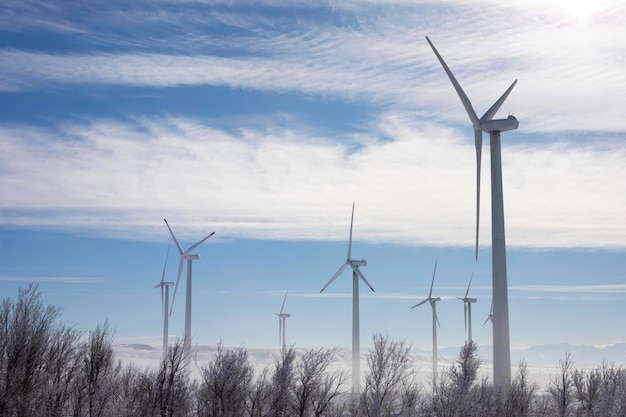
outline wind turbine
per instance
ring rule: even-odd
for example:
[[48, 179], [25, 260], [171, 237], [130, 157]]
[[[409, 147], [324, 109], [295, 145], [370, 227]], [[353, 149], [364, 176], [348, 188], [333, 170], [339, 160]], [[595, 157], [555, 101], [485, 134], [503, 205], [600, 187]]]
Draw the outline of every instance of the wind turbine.
[[472, 338], [471, 315], [471, 303], [477, 302], [477, 298], [469, 298], [468, 295], [472, 280], [474, 274], [472, 273], [464, 298], [457, 297], [457, 299], [463, 301], [464, 305], [464, 314], [465, 330], [468, 335], [468, 343], [472, 343]]
[[483, 324], [483, 326], [486, 325], [487, 322], [491, 321], [493, 325], [493, 299], [492, 301], [490, 311], [490, 312], [487, 318]]
[[349, 265], [352, 270], [353, 280], [353, 295], [352, 347], [352, 390], [353, 394], [358, 393], [360, 382], [360, 355], [359, 312], [359, 289], [358, 291], [359, 278], [363, 280], [366, 285], [374, 292], [373, 288], [366, 279], [358, 267], [367, 265], [366, 259], [358, 260], [351, 259], [352, 232], [353, 228], [354, 208], [353, 202], [349, 242], [346, 262], [345, 262], [328, 282], [320, 291], [321, 294]]
[[286, 321], [285, 319], [290, 317], [291, 315], [287, 313], [283, 313], [284, 308], [288, 292], [287, 290], [279, 313], [273, 313], [278, 316], [279, 320], [279, 344], [282, 350], [284, 351], [286, 347]]
[[415, 308], [428, 302], [430, 303], [432, 310], [432, 335], [433, 357], [433, 377], [436, 378], [437, 374], [437, 327], [440, 326], [436, 311], [436, 303], [442, 299], [439, 297], [432, 297], [432, 293], [436, 271], [437, 264], [437, 260], [435, 263], [434, 270], [429, 293], [428, 297], [410, 308]]
[[213, 232], [184, 251], [182, 249], [175, 236], [166, 219], [164, 220], [180, 254], [180, 259], [174, 294], [172, 301], [172, 309], [173, 306], [182, 272], [184, 260], [187, 260], [187, 272], [186, 295], [185, 326], [184, 342], [183, 347], [187, 354], [189, 355], [191, 350], [191, 307], [192, 301], [191, 297], [192, 289], [192, 261], [200, 259], [200, 256], [196, 254], [191, 254], [191, 252], [215, 233]]
[[168, 245], [168, 250], [167, 252], [163, 270], [161, 280], [154, 288], [161, 287], [162, 304], [162, 308], [164, 324], [163, 333], [163, 356], [167, 355], [168, 347], [168, 329], [169, 307], [168, 305], [169, 301], [169, 287], [175, 285], [174, 282], [165, 282], [164, 280], [167, 263], [169, 252], [170, 245]]
[[492, 285], [494, 309], [493, 322], [493, 374], [494, 384], [509, 387], [511, 379], [511, 373], [507, 278], [505, 232], [504, 220], [500, 132], [518, 129], [519, 122], [514, 116], [510, 115], [505, 119], [492, 119], [516, 84], [516, 79], [503, 94], [479, 120], [469, 99], [440, 55], [428, 37], [426, 38], [453, 85], [462, 102], [474, 128], [477, 165], [476, 260], [478, 256], [478, 241], [480, 198], [480, 183], [482, 136], [482, 131], [490, 133], [492, 225]]

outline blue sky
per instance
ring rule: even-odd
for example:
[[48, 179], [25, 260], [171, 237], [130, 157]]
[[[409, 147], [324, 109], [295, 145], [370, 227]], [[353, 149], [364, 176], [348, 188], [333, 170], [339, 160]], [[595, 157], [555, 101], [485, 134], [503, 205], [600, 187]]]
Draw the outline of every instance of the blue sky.
[[[213, 231], [217, 232], [196, 251], [202, 258], [194, 264], [193, 343], [271, 347], [278, 344], [276, 313], [287, 288], [287, 341], [302, 347], [350, 346], [351, 280], [347, 272], [322, 294], [318, 292], [345, 260], [352, 202], [356, 202], [353, 255], [369, 262], [362, 270], [377, 293], [361, 290], [361, 340], [365, 347], [377, 331], [424, 349], [430, 349], [430, 310], [409, 308], [427, 295], [434, 262], [439, 260], [434, 295], [439, 296], [440, 346], [460, 346], [464, 341], [462, 296], [473, 271], [474, 339], [483, 346], [491, 343], [491, 326], [481, 326], [489, 312], [491, 288], [489, 154], [485, 139], [479, 259], [474, 260], [475, 160], [472, 127], [457, 96], [424, 37], [429, 35], [481, 115], [515, 79], [519, 81], [498, 115], [514, 114], [521, 122], [518, 130], [503, 133], [502, 148], [512, 347], [552, 343], [612, 344], [626, 341], [622, 315], [626, 305], [626, 94], [625, 4], [613, 0], [545, 2], [447, 1], [211, 1], [140, 0], [132, 2], [5, 0], [0, 8], [0, 287], [2, 297], [16, 296], [18, 288], [37, 281], [46, 302], [64, 307], [64, 322], [86, 330], [107, 319], [116, 329], [119, 343], [159, 343], [161, 335], [161, 298], [157, 288], [170, 237], [162, 218], [166, 217], [185, 248]], [[170, 324], [171, 336], [183, 335], [184, 291], [179, 291]], [[166, 278], [175, 279], [177, 260], [172, 246]]]

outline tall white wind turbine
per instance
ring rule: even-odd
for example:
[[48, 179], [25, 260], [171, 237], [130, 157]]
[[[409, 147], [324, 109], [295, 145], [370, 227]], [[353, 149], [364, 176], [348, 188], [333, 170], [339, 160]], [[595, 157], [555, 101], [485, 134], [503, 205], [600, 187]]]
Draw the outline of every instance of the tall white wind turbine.
[[350, 230], [349, 242], [346, 262], [340, 268], [328, 282], [320, 291], [321, 294], [349, 265], [352, 270], [353, 282], [353, 288], [352, 341], [352, 390], [353, 394], [358, 393], [360, 382], [360, 345], [359, 302], [359, 278], [374, 292], [373, 288], [366, 279], [358, 267], [367, 265], [366, 259], [358, 260], [351, 260], [351, 254], [352, 236], [354, 212], [354, 204], [353, 202]]
[[490, 133], [491, 172], [492, 230], [492, 286], [494, 307], [493, 324], [493, 378], [496, 385], [509, 387], [511, 379], [510, 345], [508, 303], [508, 295], [505, 234], [503, 202], [500, 132], [518, 129], [519, 122], [514, 116], [510, 115], [505, 119], [492, 120], [495, 115], [515, 85], [516, 79], [503, 94], [479, 120], [470, 101], [441, 56], [427, 36], [427, 40], [453, 85], [462, 102], [474, 128], [477, 163], [476, 255], [478, 258], [478, 241], [480, 198], [480, 181], [482, 138], [482, 131]]
[[153, 288], [161, 288], [162, 303], [163, 323], [163, 354], [164, 358], [167, 354], [168, 348], [168, 330], [169, 308], [169, 287], [175, 285], [174, 282], [165, 282], [164, 280], [168, 257], [169, 255], [169, 249], [170, 245], [168, 245], [168, 250], [167, 252], [161, 279], [160, 282]]
[[288, 291], [287, 291], [284, 298], [281, 308], [279, 313], [273, 313], [278, 316], [279, 322], [279, 345], [282, 350], [285, 351], [286, 345], [286, 318], [289, 318], [291, 315], [287, 313], [283, 313]]
[[472, 342], [472, 337], [471, 314], [471, 303], [477, 302], [477, 299], [468, 297], [469, 291], [473, 277], [473, 273], [472, 273], [464, 298], [456, 297], [460, 300], [464, 302], [464, 316], [465, 330], [468, 335], [468, 339], [467, 342], [470, 343]]
[[184, 251], [182, 249], [175, 236], [166, 219], [164, 219], [169, 231], [180, 254], [180, 259], [174, 294], [172, 301], [172, 309], [173, 306], [182, 272], [184, 260], [188, 261], [187, 262], [186, 302], [185, 317], [184, 351], [189, 355], [191, 348], [191, 321], [192, 289], [192, 261], [200, 259], [200, 255], [190, 253], [215, 233], [213, 232]]
[[431, 285], [428, 297], [422, 301], [411, 307], [411, 308], [415, 308], [428, 302], [430, 303], [432, 310], [432, 342], [433, 356], [433, 378], [436, 378], [437, 374], [437, 327], [440, 326], [436, 311], [436, 303], [442, 299], [439, 297], [432, 297], [432, 293], [436, 271], [437, 261], [435, 263]]

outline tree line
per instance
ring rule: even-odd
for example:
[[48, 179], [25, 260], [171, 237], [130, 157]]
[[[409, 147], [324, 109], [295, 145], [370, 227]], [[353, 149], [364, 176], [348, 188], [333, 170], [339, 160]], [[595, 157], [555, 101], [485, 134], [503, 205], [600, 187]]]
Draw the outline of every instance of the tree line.
[[[349, 375], [331, 367], [338, 354], [337, 349], [312, 349], [300, 354], [292, 347], [285, 349], [272, 365], [260, 370], [255, 369], [245, 348], [227, 349], [219, 343], [217, 352], [208, 362], [200, 364], [187, 357], [181, 341], [172, 342], [157, 369], [141, 369], [131, 364], [124, 365], [115, 358], [113, 347], [114, 331], [107, 322], [86, 333], [69, 327], [60, 321], [62, 310], [57, 306], [44, 306], [36, 284], [18, 292], [17, 301], [7, 297], [0, 306], [0, 417], [110, 417], [332, 417], [349, 416], [362, 417], [561, 416], [626, 416], [626, 368], [606, 363], [590, 370], [576, 370], [569, 354], [559, 363], [559, 371], [543, 389], [530, 381], [526, 365], [520, 364], [510, 387], [498, 390], [487, 378], [479, 378], [480, 361], [474, 342], [463, 346], [454, 365], [426, 381], [420, 381], [411, 362], [410, 347], [403, 341], [395, 341], [381, 334], [373, 335], [373, 347], [367, 356], [367, 369], [360, 393], [350, 393]], [[192, 378], [190, 371], [191, 366], [197, 367], [199, 377]]]

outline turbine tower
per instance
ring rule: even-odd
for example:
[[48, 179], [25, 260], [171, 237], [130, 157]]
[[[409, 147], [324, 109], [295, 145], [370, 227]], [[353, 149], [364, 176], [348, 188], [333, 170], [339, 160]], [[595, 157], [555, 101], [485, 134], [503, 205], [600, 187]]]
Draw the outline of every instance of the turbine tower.
[[465, 331], [468, 335], [468, 339], [467, 342], [470, 343], [472, 342], [472, 338], [471, 315], [471, 303], [477, 302], [477, 298], [469, 298], [468, 295], [472, 280], [474, 274], [472, 273], [464, 298], [457, 297], [457, 299], [463, 301], [464, 305], [464, 315]]
[[215, 233], [213, 232], [184, 251], [182, 249], [175, 236], [166, 219], [164, 220], [180, 254], [180, 259], [175, 287], [174, 295], [172, 301], [172, 309], [173, 306], [182, 272], [184, 260], [188, 261], [187, 262], [186, 302], [185, 317], [184, 349], [188, 356], [191, 351], [191, 309], [192, 301], [191, 297], [192, 293], [192, 261], [200, 259], [200, 255], [190, 253]]
[[510, 386], [511, 374], [508, 297], [505, 233], [503, 201], [500, 132], [518, 129], [519, 122], [514, 116], [510, 115], [505, 119], [492, 120], [495, 115], [515, 85], [516, 79], [503, 94], [479, 120], [469, 99], [440, 55], [428, 37], [426, 38], [459, 96], [472, 123], [474, 129], [477, 164], [476, 260], [478, 256], [478, 241], [480, 198], [480, 182], [482, 139], [482, 132], [488, 132], [490, 136], [491, 170], [492, 233], [492, 284], [494, 313], [493, 318], [493, 374], [494, 384], [506, 387]]
[[432, 310], [432, 331], [433, 361], [433, 377], [436, 378], [437, 374], [437, 327], [440, 326], [436, 311], [436, 303], [442, 299], [439, 297], [432, 297], [432, 293], [435, 276], [436, 273], [437, 261], [435, 263], [434, 270], [429, 293], [428, 297], [410, 308], [415, 308], [428, 302], [430, 303]]
[[175, 285], [174, 282], [165, 282], [164, 280], [167, 263], [169, 252], [170, 245], [168, 245], [168, 249], [164, 266], [160, 282], [153, 288], [161, 287], [162, 304], [163, 322], [164, 320], [163, 337], [163, 354], [164, 358], [167, 354], [168, 348], [168, 336], [169, 300], [169, 287]]
[[364, 259], [360, 260], [351, 260], [351, 254], [352, 236], [354, 212], [354, 204], [353, 202], [349, 241], [346, 263], [345, 262], [328, 282], [320, 291], [321, 294], [337, 277], [339, 277], [346, 267], [350, 266], [352, 270], [353, 282], [353, 297], [352, 348], [352, 394], [358, 393], [360, 382], [360, 355], [359, 312], [359, 291], [358, 286], [359, 282], [359, 278], [363, 280], [366, 285], [374, 292], [373, 288], [366, 279], [359, 269], [360, 266], [366, 266], [367, 262]]
[[283, 313], [284, 308], [288, 292], [287, 290], [279, 313], [273, 313], [278, 316], [279, 320], [279, 345], [284, 353], [286, 346], [286, 318], [289, 318], [291, 315], [287, 313]]

